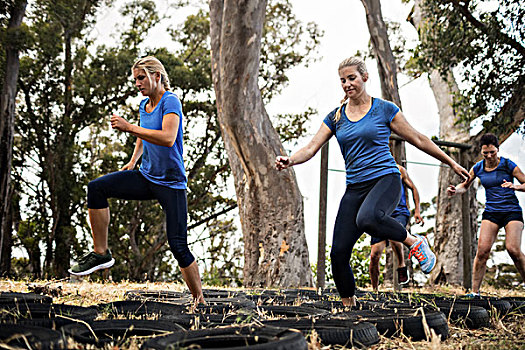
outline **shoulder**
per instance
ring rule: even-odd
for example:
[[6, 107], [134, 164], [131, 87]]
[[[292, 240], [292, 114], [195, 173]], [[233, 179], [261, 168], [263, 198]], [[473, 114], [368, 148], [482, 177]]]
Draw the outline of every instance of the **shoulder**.
[[482, 160], [478, 162], [472, 167], [472, 169], [475, 175], [476, 174], [482, 169], [483, 169], [483, 160]]
[[325, 124], [331, 125], [335, 125], [335, 117], [337, 112], [340, 107], [336, 107], [336, 108], [332, 110], [332, 111], [328, 113], [324, 119]]
[[394, 103], [390, 101], [385, 100], [381, 98], [374, 97], [374, 105], [375, 103], [378, 107], [385, 108], [395, 110], [399, 110], [399, 107]]
[[178, 114], [180, 116], [182, 112], [182, 107], [181, 102], [177, 95], [173, 93], [168, 91], [163, 95], [162, 100], [162, 104], [165, 111], [166, 112], [170, 113], [171, 112]]
[[162, 96], [163, 103], [176, 103], [180, 104], [181, 103], [180, 100], [176, 94], [170, 91], [168, 91]]
[[149, 100], [149, 98], [146, 98], [142, 100], [141, 101], [139, 105], [140, 110], [141, 109], [145, 109], [145, 106], [146, 104]]
[[502, 163], [505, 168], [509, 169], [510, 172], [512, 172], [517, 165], [516, 163], [515, 163], [511, 160], [507, 158], [503, 157], [500, 158]]

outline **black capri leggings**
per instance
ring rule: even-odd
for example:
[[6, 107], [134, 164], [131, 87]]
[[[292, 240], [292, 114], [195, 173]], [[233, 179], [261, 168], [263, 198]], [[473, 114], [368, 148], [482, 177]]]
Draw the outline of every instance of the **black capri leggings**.
[[174, 189], [164, 186], [156, 184], [148, 180], [137, 170], [129, 170], [115, 172], [108, 174], [91, 181], [88, 185], [88, 208], [93, 209], [103, 209], [109, 206], [107, 199], [112, 198], [135, 200], [148, 200], [157, 199], [163, 209], [166, 219], [166, 225], [168, 242], [172, 252], [177, 260], [181, 268], [189, 266], [195, 259], [188, 248], [187, 239], [187, 205], [186, 190], [182, 189]]
[[374, 237], [404, 242], [407, 236], [406, 229], [390, 215], [399, 203], [401, 192], [401, 180], [399, 174], [394, 173], [361, 183], [348, 185], [345, 193], [341, 201], [335, 224], [331, 253], [332, 271], [337, 289], [341, 297], [345, 298], [352, 297], [355, 293], [355, 279], [349, 263], [353, 247], [361, 235], [366, 232]]

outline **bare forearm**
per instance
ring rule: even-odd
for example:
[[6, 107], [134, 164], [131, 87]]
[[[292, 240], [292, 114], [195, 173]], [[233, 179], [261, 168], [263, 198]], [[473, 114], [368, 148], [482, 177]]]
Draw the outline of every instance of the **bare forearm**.
[[141, 139], [154, 144], [167, 147], [171, 147], [175, 141], [176, 135], [175, 136], [170, 132], [166, 130], [154, 130], [145, 128], [135, 125], [131, 124], [127, 132]]
[[429, 138], [423, 134], [419, 134], [413, 141], [409, 141], [411, 144], [420, 149], [426, 153], [446, 164], [452, 167], [457, 164], [453, 159], [444, 152]]

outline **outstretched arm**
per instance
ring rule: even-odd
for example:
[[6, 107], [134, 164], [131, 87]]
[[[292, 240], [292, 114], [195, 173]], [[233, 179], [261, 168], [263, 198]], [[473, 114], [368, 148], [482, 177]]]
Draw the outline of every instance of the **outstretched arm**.
[[447, 193], [450, 197], [456, 194], [462, 194], [466, 192], [474, 180], [476, 176], [475, 176], [473, 168], [472, 167], [469, 173], [469, 179], [455, 186], [454, 185], [450, 185], [447, 189]]
[[516, 191], [520, 191], [525, 192], [525, 175], [517, 165], [514, 169], [512, 175], [521, 183], [518, 185], [513, 184], [515, 183], [505, 181], [505, 179], [501, 186], [503, 187], [512, 189]]
[[412, 191], [412, 195], [414, 202], [415, 205], [414, 216], [416, 223], [419, 224], [423, 225], [424, 221], [421, 215], [420, 208], [420, 198], [419, 193], [417, 188], [412, 181], [407, 172], [405, 168], [401, 166], [398, 166], [401, 173], [401, 178], [406, 187], [408, 188]]
[[416, 147], [444, 163], [449, 165], [463, 180], [467, 180], [469, 177], [469, 172], [461, 166], [445, 153], [433, 142], [426, 136], [422, 134], [412, 127], [408, 122], [400, 110], [393, 119], [390, 124], [391, 129], [397, 134]]
[[307, 145], [289, 157], [285, 156], [277, 156], [275, 162], [275, 166], [278, 171], [282, 170], [297, 164], [300, 164], [305, 162], [312, 158], [325, 143], [329, 140], [332, 135], [331, 130], [323, 123], [317, 133]]

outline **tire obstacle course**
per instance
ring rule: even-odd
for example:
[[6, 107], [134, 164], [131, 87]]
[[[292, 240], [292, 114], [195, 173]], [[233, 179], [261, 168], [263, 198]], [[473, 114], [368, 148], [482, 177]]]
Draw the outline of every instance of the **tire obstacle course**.
[[328, 289], [321, 293], [307, 289], [236, 291], [205, 289], [204, 293], [208, 304], [194, 306], [190, 294], [169, 291], [133, 290], [125, 293], [125, 299], [86, 307], [53, 303], [52, 298], [32, 293], [0, 293], [0, 343], [9, 347], [28, 349], [94, 349], [112, 347], [127, 348], [131, 342], [143, 349], [176, 349], [189, 348], [238, 349], [247, 347], [255, 349], [308, 349], [308, 340], [325, 345], [337, 345], [349, 348], [366, 348], [380, 342], [381, 337], [407, 337], [414, 341], [429, 340], [433, 332], [443, 340], [449, 337], [449, 324], [469, 329], [477, 329], [491, 326], [491, 315], [524, 314], [525, 298], [501, 298], [485, 297], [473, 299], [427, 294], [358, 292], [358, 306], [346, 309], [335, 297], [333, 290]]

